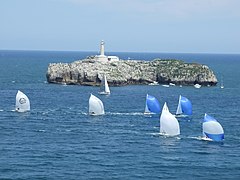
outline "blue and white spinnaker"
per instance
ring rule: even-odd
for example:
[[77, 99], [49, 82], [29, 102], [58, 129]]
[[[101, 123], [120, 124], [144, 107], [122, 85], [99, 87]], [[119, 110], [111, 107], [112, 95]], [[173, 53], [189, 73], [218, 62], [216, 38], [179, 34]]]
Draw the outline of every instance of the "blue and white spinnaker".
[[206, 114], [205, 114], [203, 122], [203, 134], [204, 138], [208, 138], [214, 141], [222, 141], [224, 138], [224, 131], [221, 125], [217, 120], [210, 116]]
[[185, 97], [180, 95], [179, 97], [179, 101], [176, 113], [177, 116], [182, 115], [192, 115], [192, 105], [190, 100]]
[[153, 96], [147, 94], [146, 97], [146, 102], [144, 114], [160, 114], [160, 105], [158, 100]]

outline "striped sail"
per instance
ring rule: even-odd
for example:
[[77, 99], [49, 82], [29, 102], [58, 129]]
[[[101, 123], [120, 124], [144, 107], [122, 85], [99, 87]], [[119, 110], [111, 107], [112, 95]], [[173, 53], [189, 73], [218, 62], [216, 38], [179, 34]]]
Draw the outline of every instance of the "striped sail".
[[206, 114], [205, 114], [202, 127], [203, 127], [203, 136], [210, 139], [214, 141], [222, 141], [224, 138], [224, 131], [221, 125], [217, 120], [210, 116]]

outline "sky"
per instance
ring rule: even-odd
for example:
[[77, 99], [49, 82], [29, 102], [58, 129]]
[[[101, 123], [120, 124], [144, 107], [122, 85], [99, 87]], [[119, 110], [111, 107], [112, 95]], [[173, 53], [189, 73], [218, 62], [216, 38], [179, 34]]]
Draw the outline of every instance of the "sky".
[[0, 0], [0, 50], [26, 50], [71, 51], [98, 51], [101, 39], [105, 41], [105, 51], [112, 52], [141, 52], [186, 53], [240, 53], [240, 0]]

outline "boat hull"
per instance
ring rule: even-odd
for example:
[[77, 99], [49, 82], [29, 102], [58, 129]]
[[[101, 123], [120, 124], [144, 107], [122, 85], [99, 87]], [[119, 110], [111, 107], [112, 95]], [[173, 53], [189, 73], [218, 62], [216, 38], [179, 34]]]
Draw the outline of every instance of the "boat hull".
[[98, 94], [103, 95], [110, 95], [110, 92], [98, 92]]

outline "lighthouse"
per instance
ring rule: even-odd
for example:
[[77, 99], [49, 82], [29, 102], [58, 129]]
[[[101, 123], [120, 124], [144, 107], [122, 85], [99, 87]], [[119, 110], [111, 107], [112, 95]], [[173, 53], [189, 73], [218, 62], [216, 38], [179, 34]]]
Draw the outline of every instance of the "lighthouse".
[[103, 40], [102, 40], [100, 44], [100, 55], [96, 55], [95, 58], [95, 60], [102, 61], [108, 61], [108, 57], [106, 56], [105, 56], [104, 52], [105, 54], [104, 49], [104, 44], [105, 44]]
[[105, 42], [102, 40], [100, 44], [100, 55], [96, 55], [95, 58], [95, 60], [100, 61], [106, 61], [104, 62], [113, 61], [118, 61], [119, 59], [119, 57], [115, 56], [106, 56], [105, 53], [105, 46], [104, 48]]
[[105, 56], [104, 53], [104, 41], [102, 39], [100, 46], [100, 54], [101, 56]]

